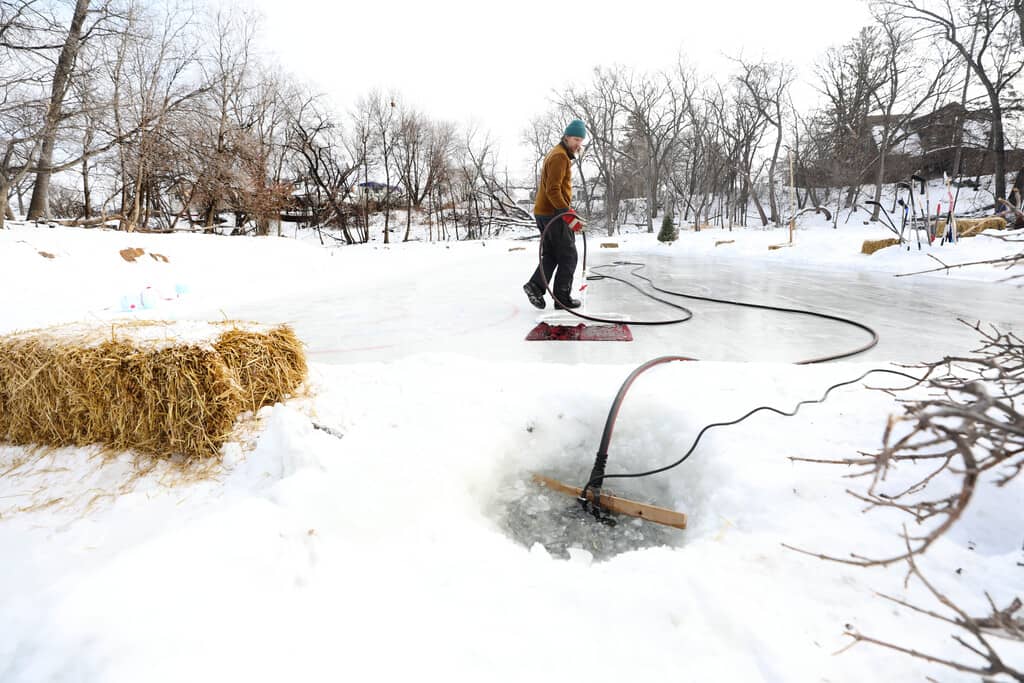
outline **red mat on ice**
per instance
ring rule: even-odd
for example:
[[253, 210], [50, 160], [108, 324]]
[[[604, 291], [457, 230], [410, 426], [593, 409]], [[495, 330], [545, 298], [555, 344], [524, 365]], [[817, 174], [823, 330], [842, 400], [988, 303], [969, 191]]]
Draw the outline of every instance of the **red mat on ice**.
[[542, 322], [530, 331], [525, 340], [529, 341], [548, 340], [573, 341], [632, 341], [633, 337], [628, 326], [623, 324], [592, 326], [587, 326], [582, 323], [574, 326], [564, 325], [552, 325]]

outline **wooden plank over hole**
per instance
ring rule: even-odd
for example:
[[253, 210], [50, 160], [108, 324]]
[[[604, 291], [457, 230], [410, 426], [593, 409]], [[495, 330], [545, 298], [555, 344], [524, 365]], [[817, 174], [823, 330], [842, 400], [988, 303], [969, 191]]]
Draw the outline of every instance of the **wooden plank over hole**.
[[[607, 510], [614, 513], [625, 515], [680, 529], [686, 529], [687, 516], [683, 513], [660, 507], [637, 502], [611, 495], [602, 493], [598, 503]], [[535, 482], [552, 490], [579, 498], [582, 488], [565, 484], [557, 480], [535, 473], [532, 478]], [[592, 500], [592, 493], [588, 491], [588, 498]]]

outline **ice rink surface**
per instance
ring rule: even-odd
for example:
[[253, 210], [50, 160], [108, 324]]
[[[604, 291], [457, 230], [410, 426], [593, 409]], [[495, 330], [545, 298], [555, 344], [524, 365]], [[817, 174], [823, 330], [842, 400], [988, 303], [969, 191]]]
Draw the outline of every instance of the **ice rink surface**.
[[[526, 333], [539, 321], [577, 323], [569, 315], [552, 311], [550, 296], [545, 311], [534, 310], [522, 292], [524, 257], [511, 261], [445, 268], [405, 279], [389, 274], [387, 282], [359, 293], [346, 289], [319, 291], [299, 302], [293, 297], [225, 308], [227, 316], [247, 319], [290, 321], [309, 346], [310, 359], [331, 364], [394, 360], [423, 352], [453, 352], [490, 360], [539, 361], [566, 363], [637, 363], [662, 354], [690, 355], [703, 360], [791, 362], [855, 348], [870, 339], [863, 331], [847, 325], [799, 315], [668, 297], [693, 310], [693, 319], [673, 326], [633, 326], [634, 342], [525, 342]], [[809, 310], [856, 319], [878, 331], [880, 343], [856, 360], [914, 362], [968, 351], [977, 345], [978, 334], [957, 320], [982, 321], [1010, 330], [1024, 318], [1024, 298], [1013, 285], [930, 276], [899, 278], [886, 274], [829, 270], [821, 267], [688, 257], [684, 252], [667, 255], [618, 253], [592, 256], [592, 266], [621, 260], [647, 263], [642, 273], [664, 288], [699, 295]], [[649, 299], [624, 284], [608, 279], [590, 282], [583, 310], [591, 315], [656, 320], [679, 316], [679, 312]], [[636, 266], [616, 266], [604, 272], [626, 278]]]

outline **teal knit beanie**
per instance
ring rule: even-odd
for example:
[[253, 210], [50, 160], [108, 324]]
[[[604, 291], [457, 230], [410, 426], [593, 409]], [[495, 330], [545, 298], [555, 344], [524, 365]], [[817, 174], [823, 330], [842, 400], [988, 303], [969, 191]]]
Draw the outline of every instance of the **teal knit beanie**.
[[575, 119], [569, 123], [564, 132], [563, 135], [567, 137], [575, 137], [586, 138], [586, 130], [584, 122], [579, 119]]

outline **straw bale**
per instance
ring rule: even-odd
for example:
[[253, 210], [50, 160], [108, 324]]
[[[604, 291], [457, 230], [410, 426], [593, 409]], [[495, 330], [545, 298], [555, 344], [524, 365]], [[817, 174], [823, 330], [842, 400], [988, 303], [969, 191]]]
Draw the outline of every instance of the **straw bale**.
[[0, 441], [56, 447], [98, 444], [115, 451], [127, 450], [158, 457], [210, 458], [219, 454], [221, 445], [230, 439], [238, 416], [292, 395], [306, 379], [306, 365], [301, 343], [288, 326], [264, 329], [239, 324], [195, 327], [171, 323], [136, 321], [101, 327], [74, 325], [16, 333], [0, 337]]
[[861, 253], [868, 255], [872, 254], [882, 249], [899, 244], [899, 240], [896, 238], [885, 238], [887, 239], [873, 240], [865, 240], [863, 243]]
[[[971, 237], [990, 229], [1003, 230], [1008, 226], [1006, 220], [998, 216], [989, 216], [991, 217], [973, 218], [956, 218], [956, 225], [958, 237]], [[946, 219], [941, 219], [936, 221], [936, 234], [940, 236], [945, 234], [946, 228]]]
[[230, 370], [238, 380], [243, 393], [246, 409], [255, 412], [264, 406], [280, 402], [304, 382], [307, 375], [307, 365], [301, 342], [289, 326], [280, 326], [265, 332], [253, 331], [238, 327], [233, 323], [224, 323], [233, 326], [221, 334], [213, 345]]

